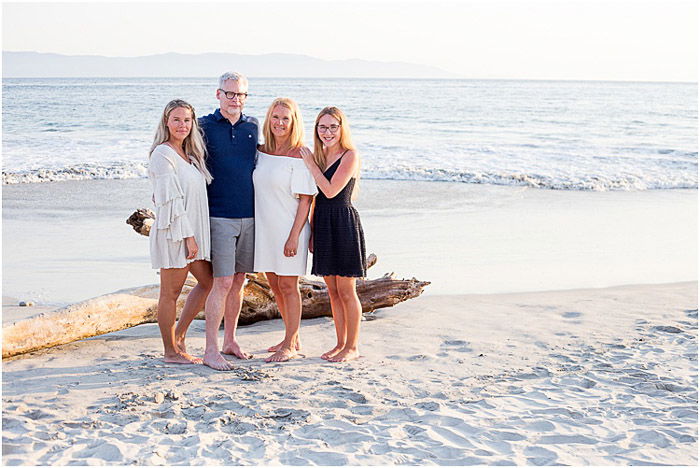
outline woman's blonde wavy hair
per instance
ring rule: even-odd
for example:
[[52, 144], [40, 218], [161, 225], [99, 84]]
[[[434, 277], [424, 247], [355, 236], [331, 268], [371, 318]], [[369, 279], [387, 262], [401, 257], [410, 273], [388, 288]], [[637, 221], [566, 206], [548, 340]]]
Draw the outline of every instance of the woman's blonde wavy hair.
[[264, 121], [263, 128], [264, 144], [261, 145], [260, 150], [265, 153], [272, 154], [275, 152], [275, 139], [271, 129], [271, 119], [273, 111], [276, 106], [283, 106], [290, 110], [292, 114], [291, 119], [289, 141], [291, 148], [301, 148], [304, 144], [304, 128], [302, 116], [299, 108], [296, 102], [289, 98], [276, 98], [269, 107]]
[[184, 139], [183, 146], [186, 155], [190, 157], [192, 162], [195, 166], [203, 175], [207, 183], [211, 183], [212, 177], [206, 166], [206, 148], [196, 116], [194, 107], [185, 101], [180, 99], [174, 99], [168, 103], [165, 107], [155, 134], [154, 140], [149, 153], [149, 156], [157, 146], [168, 141], [170, 137], [170, 133], [167, 124], [170, 115], [172, 111], [178, 108], [185, 108], [191, 112], [192, 122], [192, 127], [188, 136]]

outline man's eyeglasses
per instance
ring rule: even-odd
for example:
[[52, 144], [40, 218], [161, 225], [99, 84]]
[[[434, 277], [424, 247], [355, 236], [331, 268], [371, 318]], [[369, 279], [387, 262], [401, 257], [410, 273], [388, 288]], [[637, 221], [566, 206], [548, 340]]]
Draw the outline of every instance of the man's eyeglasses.
[[247, 98], [248, 94], [249, 93], [238, 93], [230, 91], [226, 91], [222, 89], [218, 90], [223, 94], [224, 94], [227, 99], [232, 100], [237, 97], [241, 101]]
[[327, 126], [323, 125], [319, 125], [318, 124], [317, 129], [320, 133], [324, 133], [329, 130], [330, 130], [331, 133], [336, 133], [340, 127], [341, 126], [337, 125], [333, 124], [334, 125]]

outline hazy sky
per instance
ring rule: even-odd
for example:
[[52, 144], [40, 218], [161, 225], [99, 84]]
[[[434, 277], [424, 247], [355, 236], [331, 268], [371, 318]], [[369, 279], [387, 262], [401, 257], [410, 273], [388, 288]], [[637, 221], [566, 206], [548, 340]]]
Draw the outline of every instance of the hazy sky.
[[195, 2], [127, 3], [2, 3], [2, 50], [116, 56], [135, 56], [169, 52], [191, 53], [222, 52], [257, 54], [281, 52], [304, 54], [327, 59], [358, 58], [372, 60], [409, 62], [430, 65], [471, 78], [591, 79], [697, 81], [698, 57], [698, 2], [663, 0], [547, 1], [442, 1], [408, 2], [402, 1], [346, 2], [325, 0], [321, 2], [268, 1], [212, 3]]

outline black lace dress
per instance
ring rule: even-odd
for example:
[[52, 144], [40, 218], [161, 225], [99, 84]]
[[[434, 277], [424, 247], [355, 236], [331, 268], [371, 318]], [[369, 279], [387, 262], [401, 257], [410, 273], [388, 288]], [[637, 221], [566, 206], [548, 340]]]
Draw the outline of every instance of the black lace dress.
[[[364, 234], [358, 213], [351, 203], [351, 196], [355, 183], [355, 178], [351, 178], [343, 189], [334, 197], [329, 199], [320, 190], [316, 198], [313, 216], [313, 255], [312, 274], [320, 276], [366, 277], [366, 256]], [[335, 173], [344, 154], [323, 173], [329, 181]]]

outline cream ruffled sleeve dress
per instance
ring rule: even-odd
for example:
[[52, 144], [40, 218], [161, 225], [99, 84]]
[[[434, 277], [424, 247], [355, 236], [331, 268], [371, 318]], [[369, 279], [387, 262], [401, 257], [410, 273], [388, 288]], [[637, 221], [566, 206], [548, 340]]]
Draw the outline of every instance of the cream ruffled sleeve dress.
[[253, 177], [255, 196], [255, 245], [254, 268], [256, 272], [271, 272], [284, 276], [299, 276], [307, 273], [307, 258], [310, 235], [310, 225], [308, 221], [303, 226], [298, 242], [297, 254], [293, 257], [284, 257], [284, 247], [294, 222], [299, 202], [299, 195], [314, 195], [318, 192], [315, 181], [301, 158], [271, 155], [258, 151], [258, 158]]
[[[164, 268], [181, 268], [196, 260], [210, 260], [210, 238], [209, 215], [206, 186], [206, 181], [202, 173], [192, 164], [185, 161], [168, 145], [162, 144], [154, 149], [150, 157], [149, 174], [153, 189], [155, 204], [155, 221], [150, 232], [150, 248], [152, 267], [157, 269]], [[186, 259], [186, 248], [184, 239], [192, 236], [196, 239], [199, 251], [195, 258], [190, 260]]]

